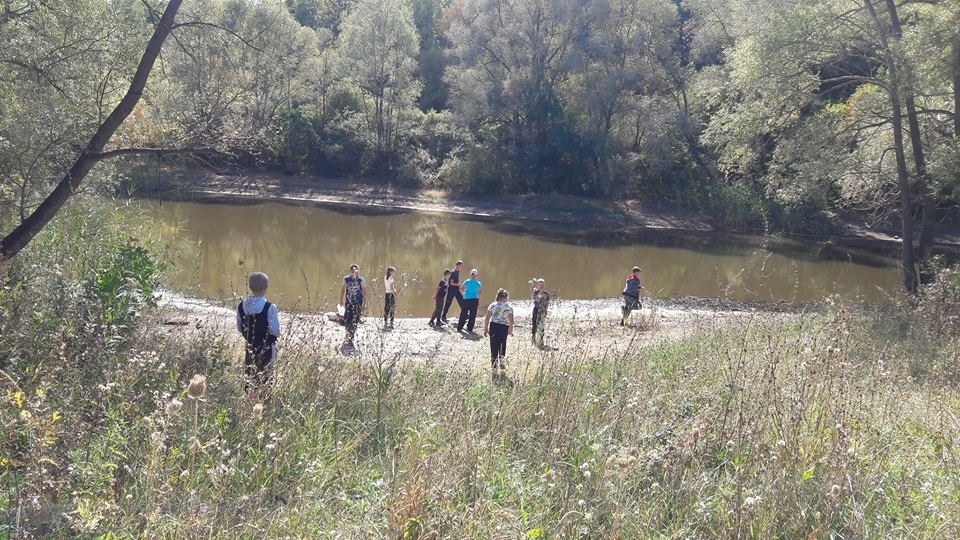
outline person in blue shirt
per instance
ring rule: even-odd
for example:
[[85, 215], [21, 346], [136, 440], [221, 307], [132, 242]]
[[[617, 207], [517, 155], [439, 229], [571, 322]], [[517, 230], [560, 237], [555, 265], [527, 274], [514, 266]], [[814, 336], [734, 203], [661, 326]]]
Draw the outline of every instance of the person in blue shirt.
[[366, 287], [364, 278], [359, 275], [359, 268], [358, 264], [351, 264], [350, 269], [350, 274], [344, 277], [340, 297], [340, 303], [345, 307], [344, 322], [346, 329], [345, 347], [354, 347], [354, 339], [361, 316], [366, 313]]
[[482, 286], [481, 282], [476, 279], [478, 273], [478, 269], [472, 269], [470, 273], [470, 277], [459, 287], [463, 297], [463, 308], [458, 321], [457, 330], [461, 332], [466, 324], [467, 332], [472, 333], [474, 329], [478, 310]]
[[237, 306], [237, 328], [246, 341], [245, 354], [245, 387], [247, 391], [263, 388], [268, 391], [272, 384], [273, 362], [276, 352], [276, 342], [280, 335], [280, 325], [277, 307], [264, 298], [270, 280], [264, 272], [253, 272], [248, 277], [248, 284], [251, 294]]

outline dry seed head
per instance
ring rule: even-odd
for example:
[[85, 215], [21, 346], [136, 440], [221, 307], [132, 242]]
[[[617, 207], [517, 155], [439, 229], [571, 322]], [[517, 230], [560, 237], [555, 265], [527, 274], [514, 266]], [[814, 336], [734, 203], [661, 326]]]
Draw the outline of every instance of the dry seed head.
[[253, 406], [252, 411], [252, 412], [255, 417], [259, 417], [263, 414], [264, 407], [262, 403], [258, 403]]
[[182, 402], [175, 398], [166, 404], [165, 411], [168, 417], [172, 417], [177, 415], [183, 406]]
[[206, 388], [206, 377], [202, 375], [194, 375], [189, 384], [187, 395], [193, 399], [199, 400], [205, 394]]
[[826, 496], [831, 502], [835, 502], [840, 498], [841, 492], [841, 488], [838, 484], [834, 484], [826, 495]]

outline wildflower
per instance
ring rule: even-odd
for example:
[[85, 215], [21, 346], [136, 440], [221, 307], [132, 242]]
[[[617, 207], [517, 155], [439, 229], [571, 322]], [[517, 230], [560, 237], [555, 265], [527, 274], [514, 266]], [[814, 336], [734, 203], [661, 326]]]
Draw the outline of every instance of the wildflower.
[[258, 403], [254, 405], [252, 409], [252, 413], [254, 417], [259, 417], [263, 414], [264, 407], [262, 403]]
[[749, 496], [744, 500], [743, 505], [744, 508], [749, 508], [754, 506], [760, 503], [761, 499], [759, 496]]
[[25, 421], [29, 421], [32, 417], [31, 413], [27, 410], [25, 409], [21, 411], [19, 415], [21, 420]]
[[836, 502], [840, 498], [841, 492], [841, 488], [838, 484], [834, 484], [826, 495], [827, 498], [832, 502]]
[[168, 416], [172, 417], [177, 415], [181, 409], [183, 405], [183, 403], [175, 398], [166, 404], [165, 411]]
[[206, 389], [206, 377], [202, 375], [194, 375], [189, 384], [187, 392], [188, 396], [196, 400], [201, 399], [205, 393]]

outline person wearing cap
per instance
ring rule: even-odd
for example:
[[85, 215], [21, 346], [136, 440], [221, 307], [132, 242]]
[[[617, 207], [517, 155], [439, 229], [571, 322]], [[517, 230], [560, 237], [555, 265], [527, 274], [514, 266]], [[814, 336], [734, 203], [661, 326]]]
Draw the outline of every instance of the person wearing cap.
[[473, 268], [470, 272], [470, 278], [463, 282], [460, 287], [463, 299], [463, 303], [457, 327], [457, 331], [462, 331], [465, 325], [468, 332], [472, 333], [474, 329], [477, 315], [482, 287], [481, 283], [477, 278], [478, 270]]
[[624, 303], [622, 310], [623, 316], [620, 325], [625, 326], [630, 314], [633, 310], [642, 308], [640, 301], [640, 291], [646, 289], [640, 284], [639, 275], [641, 269], [635, 265], [632, 270], [631, 274], [627, 277], [625, 286], [622, 292], [622, 296]]
[[544, 346], [544, 322], [547, 312], [548, 305], [550, 301], [550, 294], [545, 288], [545, 279], [539, 278], [534, 281], [534, 287], [532, 295], [533, 304], [532, 323], [532, 339], [534, 343], [540, 346]]
[[447, 295], [441, 318], [441, 322], [445, 324], [449, 323], [447, 316], [452, 303], [455, 298], [462, 313], [463, 309], [463, 297], [461, 292], [460, 279], [460, 273], [464, 267], [464, 262], [458, 259], [448, 279]]

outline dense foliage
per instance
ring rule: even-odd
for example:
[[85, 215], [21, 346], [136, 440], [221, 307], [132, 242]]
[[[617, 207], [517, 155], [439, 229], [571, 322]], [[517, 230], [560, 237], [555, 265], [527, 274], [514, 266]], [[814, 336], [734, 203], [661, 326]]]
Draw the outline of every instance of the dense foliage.
[[[816, 212], [849, 209], [902, 220], [906, 288], [916, 289], [916, 268], [930, 257], [938, 221], [952, 205], [960, 162], [958, 104], [960, 90], [960, 10], [955, 2], [853, 0], [764, 2], [756, 0], [343, 0], [195, 0], [184, 5], [140, 103], [111, 142], [114, 147], [154, 154], [148, 161], [102, 164], [97, 175], [131, 191], [147, 179], [132, 165], [155, 169], [171, 157], [155, 157], [155, 149], [188, 150], [208, 164], [276, 168], [289, 173], [365, 177], [371, 181], [446, 188], [459, 193], [545, 192], [606, 197], [664, 197], [716, 216], [719, 225], [802, 230]], [[120, 96], [158, 13], [139, 1], [69, 0], [57, 3], [21, 0], [5, 3], [0, 25], [0, 219], [6, 228], [30, 213]]]

